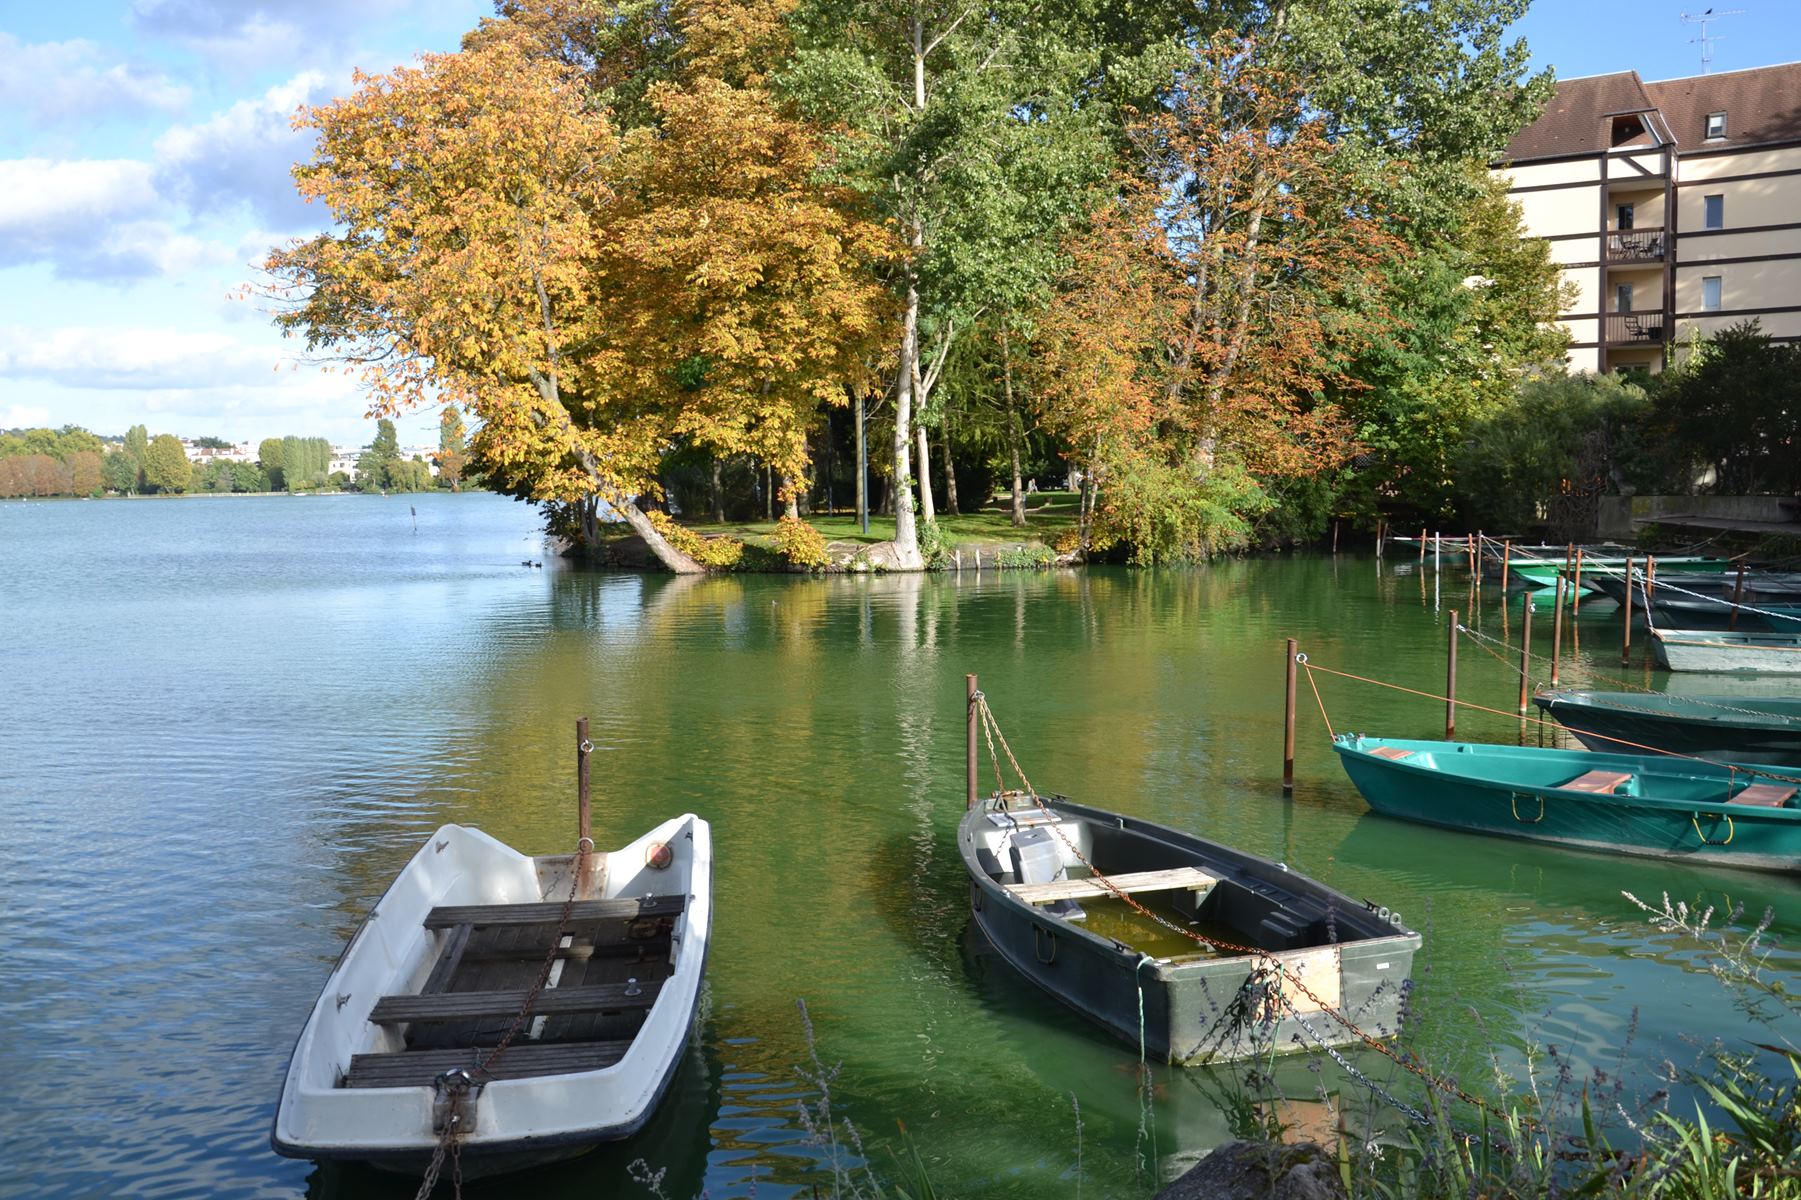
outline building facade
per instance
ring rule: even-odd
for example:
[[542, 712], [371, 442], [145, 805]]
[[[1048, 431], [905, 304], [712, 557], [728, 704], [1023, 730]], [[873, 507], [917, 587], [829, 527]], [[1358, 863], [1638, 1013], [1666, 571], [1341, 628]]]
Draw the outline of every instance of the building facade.
[[1528, 235], [1547, 240], [1576, 300], [1558, 320], [1571, 332], [1570, 367], [1585, 371], [1658, 370], [1692, 340], [1755, 316], [1766, 334], [1785, 342], [1801, 341], [1801, 63], [1786, 65], [1647, 83], [1631, 72], [1564, 80], [1540, 117], [1514, 140], [1496, 170], [1508, 177], [1511, 196], [1521, 205]]

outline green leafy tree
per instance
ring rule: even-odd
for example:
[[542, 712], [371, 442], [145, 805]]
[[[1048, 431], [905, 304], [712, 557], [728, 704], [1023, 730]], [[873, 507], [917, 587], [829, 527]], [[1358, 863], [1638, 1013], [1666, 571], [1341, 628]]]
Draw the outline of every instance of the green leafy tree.
[[116, 450], [106, 454], [100, 463], [105, 490], [126, 494], [138, 491], [138, 466], [130, 455], [122, 450]]
[[1801, 494], [1801, 346], [1773, 342], [1755, 319], [1728, 326], [1707, 342], [1702, 352], [1658, 388], [1658, 418], [1674, 445], [1684, 448], [1703, 487], [1718, 494]]
[[285, 490], [286, 484], [283, 472], [283, 453], [284, 439], [276, 438], [268, 438], [261, 441], [258, 448], [258, 464], [268, 480], [268, 485], [271, 490]]
[[460, 411], [455, 405], [447, 405], [442, 411], [440, 419], [440, 442], [437, 460], [440, 482], [455, 492], [459, 492], [463, 473], [467, 464], [466, 428]]
[[194, 439], [193, 444], [199, 448], [219, 450], [227, 450], [232, 448], [232, 443], [222, 438], [210, 435]]
[[192, 465], [187, 458], [179, 440], [172, 435], [162, 434], [152, 439], [146, 450], [144, 473], [145, 482], [153, 491], [179, 494], [188, 491], [192, 481]]
[[257, 463], [241, 462], [230, 463], [232, 475], [232, 491], [242, 493], [254, 493], [270, 490], [271, 484], [263, 469]]

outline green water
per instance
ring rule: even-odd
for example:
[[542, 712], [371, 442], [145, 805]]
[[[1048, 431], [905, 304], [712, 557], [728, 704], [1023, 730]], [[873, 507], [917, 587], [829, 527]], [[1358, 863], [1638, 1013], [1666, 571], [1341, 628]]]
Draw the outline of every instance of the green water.
[[[1775, 971], [1800, 972], [1801, 885], [1785, 880], [1573, 853], [1415, 828], [1369, 816], [1337, 766], [1305, 679], [1296, 792], [1280, 791], [1282, 639], [1297, 636], [1313, 662], [1434, 692], [1442, 682], [1445, 611], [1454, 605], [1498, 638], [1504, 617], [1492, 593], [1474, 604], [1463, 575], [1359, 557], [1256, 560], [1193, 571], [682, 580], [519, 566], [544, 557], [525, 506], [478, 495], [0, 504], [0, 901], [8, 939], [0, 958], [0, 1194], [411, 1196], [409, 1183], [278, 1159], [265, 1142], [287, 1052], [345, 938], [418, 844], [441, 822], [468, 822], [533, 853], [572, 848], [574, 717], [593, 717], [602, 846], [685, 809], [713, 822], [716, 922], [702, 1022], [675, 1088], [640, 1141], [474, 1195], [651, 1195], [627, 1170], [640, 1157], [672, 1198], [808, 1195], [831, 1174], [798, 1109], [817, 1104], [802, 999], [837, 1117], [851, 1119], [882, 1169], [903, 1120], [942, 1190], [961, 1196], [1074, 1196], [1105, 1196], [1142, 1196], [1228, 1135], [1218, 1074], [1160, 1070], [1142, 1108], [1135, 1054], [1025, 985], [972, 940], [953, 828], [962, 810], [963, 672], [976, 672], [1033, 783], [1074, 798], [1202, 832], [1399, 911], [1425, 933], [1412, 1042], [1479, 1087], [1489, 1076], [1487, 1045], [1518, 1075], [1521, 1043], [1552, 1044], [1579, 1071], [1602, 1066], [1635, 1097], [1656, 1089], [1662, 1062], [1691, 1063], [1707, 1040], [1771, 1040], [1738, 1012], [1693, 946], [1650, 930], [1619, 892], [1777, 909]], [[1335, 729], [1432, 737], [1443, 721], [1435, 703], [1322, 674], [1318, 687]], [[1511, 709], [1518, 679], [1502, 660], [1465, 646], [1463, 695]], [[1585, 602], [1573, 681], [1617, 653], [1617, 619]], [[1523, 729], [1512, 717], [1465, 713], [1464, 736], [1514, 742]], [[1284, 1077], [1297, 1096], [1356, 1087], [1300, 1064]]]

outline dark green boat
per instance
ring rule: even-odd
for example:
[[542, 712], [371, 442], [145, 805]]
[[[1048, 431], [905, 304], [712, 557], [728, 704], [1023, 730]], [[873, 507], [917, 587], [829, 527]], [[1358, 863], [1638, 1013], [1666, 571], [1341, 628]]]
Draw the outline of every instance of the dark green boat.
[[1374, 811], [1395, 817], [1477, 833], [1535, 840], [1593, 850], [1801, 874], [1801, 780], [1744, 769], [1659, 756], [1377, 738], [1345, 733], [1332, 743], [1350, 778]]
[[1643, 746], [1675, 754], [1702, 756], [1725, 761], [1801, 767], [1801, 697], [1680, 696], [1570, 690], [1539, 692], [1532, 700], [1542, 710], [1559, 721], [1590, 749], [1605, 752], [1636, 752]]

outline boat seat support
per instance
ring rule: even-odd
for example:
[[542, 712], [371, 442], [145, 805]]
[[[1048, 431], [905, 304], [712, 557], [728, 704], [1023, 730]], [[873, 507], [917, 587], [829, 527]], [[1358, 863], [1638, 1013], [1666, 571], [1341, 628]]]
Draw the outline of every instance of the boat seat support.
[[1752, 784], [1730, 798], [1732, 803], [1745, 804], [1781, 808], [1785, 806], [1788, 800], [1795, 796], [1797, 791], [1796, 787], [1784, 787], [1777, 784]]
[[1127, 893], [1178, 890], [1205, 891], [1216, 885], [1220, 880], [1192, 867], [1180, 867], [1163, 870], [1131, 873], [1108, 876], [1114, 888], [1109, 888], [1095, 878], [1053, 880], [1049, 882], [1008, 885], [1008, 889], [1016, 898], [1033, 905], [1049, 904], [1055, 901], [1112, 896], [1114, 889]]
[[1558, 786], [1565, 790], [1596, 794], [1614, 794], [1616, 789], [1630, 781], [1632, 777], [1630, 773], [1592, 770]]
[[[491, 1047], [466, 1047], [462, 1048], [355, 1054], [342, 1086], [356, 1088], [379, 1087], [430, 1087], [446, 1070], [472, 1069], [491, 1053]], [[511, 1079], [603, 1069], [621, 1061], [632, 1044], [629, 1040], [540, 1044], [516, 1042], [482, 1075], [481, 1082], [490, 1079]]]
[[[518, 904], [435, 906], [424, 919], [425, 929], [438, 929], [467, 924], [479, 929], [510, 926], [556, 925], [561, 921], [564, 905], [556, 902]], [[571, 906], [568, 924], [572, 925], [613, 920], [629, 920], [678, 914], [685, 908], [687, 896], [677, 895], [578, 901]]]
[[[369, 1020], [377, 1025], [515, 1015], [523, 1009], [528, 994], [523, 990], [507, 990], [383, 996], [371, 1010]], [[661, 980], [633, 981], [623, 984], [541, 989], [532, 1006], [533, 1016], [629, 1011], [651, 1008], [661, 988]]]

